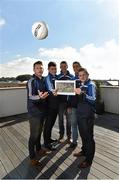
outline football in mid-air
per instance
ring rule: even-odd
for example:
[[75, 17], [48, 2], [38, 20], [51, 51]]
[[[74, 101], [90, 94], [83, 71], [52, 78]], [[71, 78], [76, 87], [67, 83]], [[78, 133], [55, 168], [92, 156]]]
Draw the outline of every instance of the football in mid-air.
[[38, 21], [40, 22], [35, 22], [32, 26], [32, 32], [33, 36], [39, 40], [45, 39], [48, 35], [48, 28], [45, 22], [43, 21]]

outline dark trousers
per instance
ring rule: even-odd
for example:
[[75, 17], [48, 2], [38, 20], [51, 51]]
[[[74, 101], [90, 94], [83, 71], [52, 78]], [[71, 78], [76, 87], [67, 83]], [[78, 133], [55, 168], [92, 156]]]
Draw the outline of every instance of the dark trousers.
[[71, 137], [71, 122], [69, 117], [68, 116], [67, 107], [67, 103], [63, 102], [59, 104], [59, 132], [60, 136], [64, 136], [65, 129], [64, 124], [64, 114], [66, 117], [66, 129], [67, 137]]
[[49, 108], [48, 113], [44, 126], [44, 142], [45, 146], [49, 145], [50, 143], [52, 131], [52, 129], [55, 123], [57, 117], [58, 111], [58, 109]]
[[30, 135], [28, 145], [29, 151], [29, 155], [30, 159], [34, 159], [35, 157], [35, 151], [39, 151], [41, 148], [41, 143], [40, 143], [42, 131], [45, 117], [43, 113], [41, 113], [38, 118], [38, 116], [31, 116], [30, 114], [29, 118], [30, 117], [29, 121], [30, 125]]
[[88, 163], [92, 163], [93, 157], [94, 157], [95, 149], [95, 142], [93, 136], [94, 120], [94, 114], [91, 107], [88, 103], [82, 103], [78, 104], [77, 112], [77, 116], [79, 132], [81, 137], [82, 143], [82, 150], [85, 156], [86, 156], [86, 160]]

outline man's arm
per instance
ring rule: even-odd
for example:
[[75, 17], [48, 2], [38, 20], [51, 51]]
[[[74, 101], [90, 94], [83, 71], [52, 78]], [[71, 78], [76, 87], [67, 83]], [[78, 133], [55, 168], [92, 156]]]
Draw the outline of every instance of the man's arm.
[[94, 84], [90, 84], [88, 88], [88, 92], [86, 94], [86, 100], [91, 103], [94, 104], [96, 99], [96, 88]]
[[48, 75], [45, 79], [46, 88], [49, 93], [51, 93], [54, 88], [53, 89], [53, 84], [51, 83], [50, 78]]

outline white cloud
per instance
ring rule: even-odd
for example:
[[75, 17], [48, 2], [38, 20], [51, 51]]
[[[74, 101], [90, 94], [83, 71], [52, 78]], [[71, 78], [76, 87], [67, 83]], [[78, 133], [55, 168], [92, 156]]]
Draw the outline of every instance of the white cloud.
[[37, 60], [29, 57], [23, 57], [25, 58], [20, 58], [4, 64], [1, 64], [0, 67], [1, 71], [0, 69], [0, 77], [12, 77], [12, 76], [14, 77], [21, 74], [32, 74], [32, 67], [33, 63]]
[[5, 19], [0, 17], [0, 28], [4, 26], [6, 23]]
[[119, 68], [119, 44], [118, 44], [113, 40], [112, 40], [108, 42], [105, 42], [103, 46], [99, 47], [97, 47], [93, 44], [87, 45], [81, 48], [80, 50], [81, 60], [84, 62], [82, 62], [86, 68], [90, 70], [89, 71], [91, 75], [92, 78], [106, 79], [111, 78], [115, 78], [119, 79], [118, 66]]
[[65, 47], [63, 48], [55, 48], [49, 49], [41, 48], [37, 51], [39, 51], [39, 56], [41, 56], [53, 58], [61, 60], [64, 59], [68, 59], [66, 58], [70, 59], [79, 58], [80, 55], [79, 54], [75, 48], [71, 47]]
[[[94, 79], [108, 79], [110, 78], [119, 79], [118, 66], [119, 68], [119, 44], [114, 41], [116, 40], [111, 40], [107, 42], [106, 42], [101, 46], [96, 48], [95, 44], [91, 43], [92, 44], [87, 44], [79, 49], [76, 49], [72, 47], [56, 48], [47, 49], [45, 48], [40, 48], [38, 51], [38, 55], [40, 60], [43, 60], [44, 68], [44, 75], [48, 74], [47, 73], [47, 65], [49, 61], [54, 61], [57, 63], [58, 67], [58, 74], [59, 72], [59, 65], [60, 61], [65, 60], [68, 62], [69, 69], [72, 74], [73, 72], [72, 65], [73, 61], [78, 61], [80, 62], [82, 66], [87, 68], [90, 74], [90, 77]], [[4, 64], [1, 65], [1, 72], [0, 76], [16, 76], [19, 74], [24, 74], [29, 73], [27, 74], [32, 74], [32, 66], [34, 62], [38, 60], [39, 59], [34, 59], [29, 57], [25, 57], [23, 58], [19, 58], [15, 60], [8, 63]]]

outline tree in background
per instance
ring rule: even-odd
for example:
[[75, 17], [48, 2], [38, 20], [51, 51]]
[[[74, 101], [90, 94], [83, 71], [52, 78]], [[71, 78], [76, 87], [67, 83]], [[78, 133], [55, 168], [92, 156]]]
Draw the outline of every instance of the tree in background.
[[12, 81], [16, 81], [16, 78], [14, 77], [1, 77], [0, 80], [0, 82], [7, 82]]
[[16, 77], [16, 80], [23, 82], [24, 81], [28, 81], [32, 76], [33, 75], [25, 74], [24, 75], [20, 75]]

